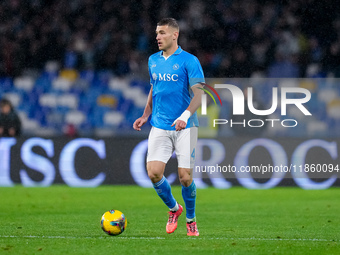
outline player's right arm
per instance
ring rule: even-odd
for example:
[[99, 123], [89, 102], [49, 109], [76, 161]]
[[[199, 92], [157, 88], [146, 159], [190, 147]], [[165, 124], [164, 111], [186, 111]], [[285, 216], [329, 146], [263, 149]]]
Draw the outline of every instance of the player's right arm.
[[140, 131], [141, 131], [141, 128], [147, 121], [152, 112], [152, 85], [148, 96], [148, 97], [146, 105], [144, 111], [143, 115], [134, 122], [133, 127], [135, 130]]

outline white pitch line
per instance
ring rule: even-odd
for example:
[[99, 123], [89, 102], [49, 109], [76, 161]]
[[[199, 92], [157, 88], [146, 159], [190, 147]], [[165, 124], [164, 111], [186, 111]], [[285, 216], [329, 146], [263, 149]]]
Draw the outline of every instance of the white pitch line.
[[[6, 235], [0, 235], [0, 238], [21, 238], [44, 239], [44, 238], [47, 239], [98, 239], [109, 238], [109, 236], [105, 237], [81, 237], [63, 236], [36, 236], [32, 235], [24, 236]], [[124, 239], [163, 239], [167, 239], [163, 237], [117, 237], [115, 238]]]
[[[330, 239], [304, 238], [258, 238], [254, 237], [248, 238], [238, 238], [218, 237], [193, 237], [187, 239], [193, 240], [197, 239], [198, 240], [219, 240], [242, 241], [298, 241], [321, 242], [338, 242], [340, 241], [335, 239], [331, 240]], [[0, 238], [30, 238], [35, 239], [33, 238], [50, 239], [98, 239], [109, 238], [107, 237], [83, 237], [61, 236], [41, 236], [29, 235], [25, 236], [9, 235], [0, 235]], [[162, 237], [134, 237], [116, 236], [118, 237], [113, 237], [116, 238], [120, 239], [153, 240], [164, 240], [168, 238]], [[188, 237], [184, 236], [180, 239], [186, 238]], [[174, 239], [178, 239], [181, 237], [177, 237]], [[172, 239], [167, 239], [170, 240]]]
[[225, 237], [220, 238], [216, 237], [217, 238], [203, 238], [205, 239], [209, 239], [216, 240], [220, 239], [231, 240], [247, 240], [264, 241], [303, 241], [320, 242], [339, 242], [339, 240], [334, 240], [336, 239], [331, 240], [327, 239], [321, 239], [313, 238], [315, 239], [299, 238], [261, 238], [257, 238], [253, 237], [249, 238], [223, 238]]

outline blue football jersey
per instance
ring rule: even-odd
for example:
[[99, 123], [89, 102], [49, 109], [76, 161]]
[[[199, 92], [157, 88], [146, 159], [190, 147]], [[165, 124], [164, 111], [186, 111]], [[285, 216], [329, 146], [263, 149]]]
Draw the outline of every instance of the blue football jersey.
[[[151, 125], [158, 128], [166, 130], [175, 130], [175, 126], [171, 127], [172, 123], [187, 109], [193, 96], [193, 93], [190, 87], [200, 82], [204, 82], [204, 76], [202, 68], [198, 59], [193, 55], [183, 50], [179, 47], [174, 53], [166, 59], [163, 55], [161, 51], [154, 54], [149, 57], [148, 68], [149, 68], [150, 82], [153, 88], [152, 95], [152, 106]], [[186, 128], [196, 126], [198, 126], [198, 121], [196, 111], [188, 120]]]

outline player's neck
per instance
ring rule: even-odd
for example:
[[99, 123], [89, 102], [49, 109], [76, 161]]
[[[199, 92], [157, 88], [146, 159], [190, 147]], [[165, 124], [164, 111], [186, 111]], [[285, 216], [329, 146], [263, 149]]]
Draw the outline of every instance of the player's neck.
[[178, 48], [178, 44], [173, 45], [171, 48], [170, 48], [165, 51], [163, 49], [163, 56], [166, 58], [170, 57]]

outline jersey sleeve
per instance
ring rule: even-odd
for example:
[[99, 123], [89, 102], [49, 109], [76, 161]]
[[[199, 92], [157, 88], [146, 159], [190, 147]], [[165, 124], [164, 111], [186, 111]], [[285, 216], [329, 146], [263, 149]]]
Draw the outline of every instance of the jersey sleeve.
[[150, 85], [153, 86], [154, 80], [151, 73], [151, 55], [148, 60], [148, 68], [150, 80]]
[[193, 56], [192, 57], [188, 63], [187, 61], [186, 68], [188, 73], [189, 83], [190, 87], [191, 87], [196, 84], [201, 82], [205, 82], [203, 70], [199, 61], [197, 57]]

